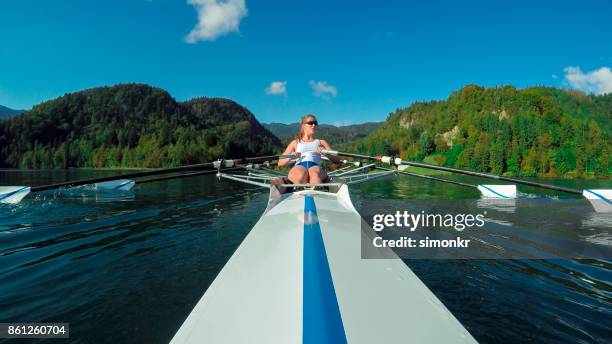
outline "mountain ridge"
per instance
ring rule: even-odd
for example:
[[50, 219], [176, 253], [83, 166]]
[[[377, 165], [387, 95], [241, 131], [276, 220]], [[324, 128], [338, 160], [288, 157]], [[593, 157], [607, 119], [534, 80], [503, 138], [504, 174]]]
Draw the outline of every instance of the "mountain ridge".
[[1, 105], [0, 106], [0, 119], [6, 118], [17, 115], [25, 111], [26, 110], [18, 110], [14, 109]]
[[397, 155], [405, 159], [421, 161], [426, 158], [441, 165], [506, 175], [557, 177], [596, 176], [609, 177], [611, 172], [609, 163], [611, 151], [610, 138], [612, 134], [612, 94], [595, 96], [576, 91], [545, 87], [533, 87], [518, 89], [512, 86], [484, 87], [476, 85], [468, 85], [448, 95], [448, 99], [415, 103], [390, 113], [384, 124], [366, 138], [350, 146], [349, 149], [377, 154]]
[[270, 154], [280, 149], [280, 141], [259, 123], [249, 110], [229, 99], [200, 97], [178, 103], [166, 90], [142, 84], [119, 84], [112, 86], [96, 87], [72, 93], [39, 104], [18, 116], [0, 122], [0, 167], [42, 168], [91, 167], [167, 167], [213, 160], [222, 157], [227, 157], [230, 152], [236, 157]]

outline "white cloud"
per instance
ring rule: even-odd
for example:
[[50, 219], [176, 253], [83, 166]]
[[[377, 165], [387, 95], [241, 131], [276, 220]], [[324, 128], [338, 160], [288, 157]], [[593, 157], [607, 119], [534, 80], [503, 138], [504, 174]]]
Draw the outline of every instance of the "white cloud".
[[552, 74], [551, 77], [553, 79], [557, 79], [558, 78], [557, 74]]
[[329, 99], [330, 96], [334, 98], [337, 94], [337, 88], [334, 86], [330, 85], [325, 81], [317, 81], [311, 80], [310, 79], [309, 84], [313, 90], [313, 95], [321, 97], [325, 99]]
[[269, 95], [287, 95], [287, 87], [286, 89], [287, 82], [285, 81], [274, 81], [265, 89], [265, 93]]
[[612, 72], [609, 67], [604, 67], [585, 73], [581, 71], [580, 67], [576, 66], [569, 66], [564, 68], [565, 76], [565, 81], [572, 87], [588, 93], [593, 93], [597, 95], [609, 93], [612, 93]]
[[231, 32], [238, 32], [240, 21], [247, 15], [248, 11], [246, 7], [245, 0], [187, 0], [187, 3], [195, 7], [198, 15], [198, 22], [189, 34], [185, 37], [185, 41], [189, 43], [195, 43], [202, 40], [210, 41], [214, 40], [218, 37]]

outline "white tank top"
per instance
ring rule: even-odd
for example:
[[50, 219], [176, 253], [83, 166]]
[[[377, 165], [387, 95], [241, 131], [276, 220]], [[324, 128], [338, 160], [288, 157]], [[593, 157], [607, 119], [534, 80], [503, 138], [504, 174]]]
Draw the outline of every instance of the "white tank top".
[[319, 138], [309, 142], [300, 140], [299, 139], [296, 148], [296, 152], [300, 152], [300, 157], [297, 163], [306, 162], [313, 162], [320, 165], [321, 155], [315, 150], [321, 145]]

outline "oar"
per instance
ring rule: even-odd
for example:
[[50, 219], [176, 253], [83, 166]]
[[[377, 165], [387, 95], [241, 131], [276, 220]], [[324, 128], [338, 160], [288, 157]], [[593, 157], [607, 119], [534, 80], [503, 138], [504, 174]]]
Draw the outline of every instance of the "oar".
[[[418, 162], [414, 162], [388, 156], [373, 156], [328, 150], [323, 150], [322, 153], [354, 158], [377, 161], [393, 165], [405, 165], [443, 171], [485, 178], [512, 182], [514, 183], [569, 193], [582, 195], [591, 203], [597, 212], [612, 212], [612, 189], [587, 189], [581, 190], [553, 185], [514, 178], [486, 173], [429, 164]], [[503, 190], [497, 190], [498, 186], [490, 185], [486, 185], [491, 192], [497, 192]], [[504, 186], [504, 190], [510, 187]]]
[[[499, 185], [481, 184], [477, 185], [446, 179], [414, 173], [398, 170], [397, 172], [401, 174], [415, 177], [437, 181], [445, 183], [453, 184], [471, 188], [475, 188], [479, 190], [484, 197], [491, 198], [508, 199], [515, 198], [517, 193], [515, 185]], [[391, 169], [378, 166], [377, 165], [376, 169], [387, 170], [393, 170]]]
[[[477, 185], [470, 184], [457, 181], [444, 179], [431, 176], [424, 175], [398, 170], [397, 172], [401, 174], [405, 175], [437, 181], [447, 183], [454, 184], [466, 187], [473, 188], [477, 188]], [[390, 171], [394, 169], [391, 169], [378, 166], [375, 168], [382, 170]]]
[[214, 162], [208, 162], [208, 163], [189, 165], [171, 168], [167, 168], [138, 172], [123, 174], [112, 176], [77, 180], [51, 184], [35, 187], [31, 187], [31, 192], [36, 192], [60, 188], [69, 188], [82, 185], [93, 184], [122, 179], [128, 179], [163, 174], [185, 171], [195, 170], [214, 167]]
[[20, 202], [24, 197], [30, 193], [30, 186], [0, 186], [0, 203], [6, 203], [15, 204]]
[[0, 186], [0, 203], [18, 203], [27, 195], [31, 192], [37, 192], [60, 188], [70, 188], [83, 185], [94, 184], [96, 189], [113, 190], [130, 190], [135, 184], [134, 178], [179, 172], [216, 168], [215, 172], [221, 167], [231, 168], [242, 162], [256, 163], [292, 156], [274, 155], [269, 156], [251, 157], [241, 159], [221, 160], [216, 161], [170, 168], [166, 168], [137, 172], [103, 177], [75, 180], [39, 186]]
[[[206, 170], [208, 171], [203, 171], [174, 175], [162, 177], [146, 179], [142, 180], [138, 180], [135, 182], [137, 185], [154, 182], [170, 180], [174, 179], [185, 178], [210, 174], [214, 174], [218, 172], [218, 170]], [[221, 172], [240, 170], [243, 168], [241, 167], [236, 167], [232, 168], [221, 169]]]
[[177, 172], [214, 167], [212, 162], [207, 163], [170, 168], [159, 169], [146, 171], [123, 174], [118, 175], [69, 181], [64, 182], [32, 187], [26, 186], [16, 186], [0, 187], [0, 203], [19, 203], [25, 196], [31, 192], [39, 192], [53, 189], [64, 188], [69, 188], [91, 184], [95, 184], [96, 189], [115, 190], [128, 190], [136, 184], [131, 178], [143, 177], [147, 176]]

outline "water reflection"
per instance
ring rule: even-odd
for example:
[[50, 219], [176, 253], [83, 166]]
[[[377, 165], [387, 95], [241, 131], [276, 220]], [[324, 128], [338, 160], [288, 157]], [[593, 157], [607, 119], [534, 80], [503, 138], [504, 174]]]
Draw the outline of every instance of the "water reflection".
[[[477, 200], [477, 207], [481, 209], [485, 209], [485, 210], [502, 212], [514, 214], [516, 211], [516, 207], [517, 199], [507, 199], [489, 198], [483, 196]], [[503, 222], [511, 227], [512, 222]]]

